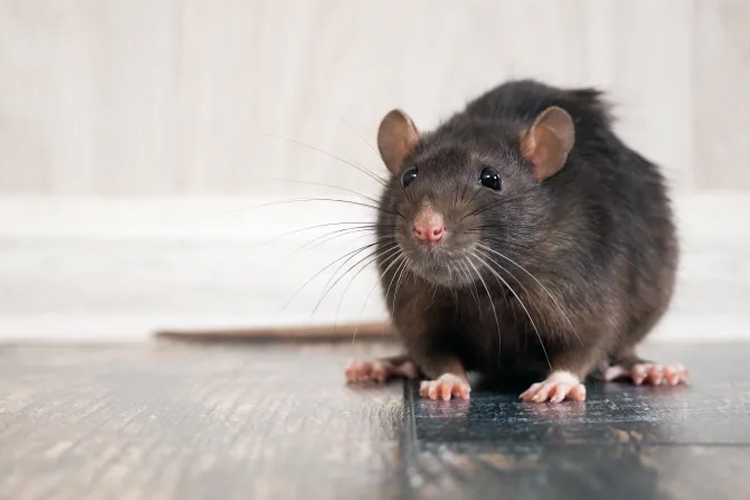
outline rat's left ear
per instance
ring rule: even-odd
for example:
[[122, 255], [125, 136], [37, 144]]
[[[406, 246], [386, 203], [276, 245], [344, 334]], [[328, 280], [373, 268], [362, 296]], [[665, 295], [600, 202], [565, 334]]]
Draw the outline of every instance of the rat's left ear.
[[388, 169], [395, 174], [399, 172], [404, 160], [413, 150], [419, 140], [419, 134], [414, 124], [409, 116], [399, 109], [394, 109], [383, 118], [379, 127], [377, 140], [378, 144], [378, 148], [382, 158]]
[[552, 106], [543, 111], [535, 120], [531, 127], [523, 132], [520, 137], [521, 151], [524, 158], [533, 164], [533, 175], [539, 182], [558, 172], [566, 162], [569, 153], [573, 146], [575, 133], [573, 120], [569, 114], [560, 107]]

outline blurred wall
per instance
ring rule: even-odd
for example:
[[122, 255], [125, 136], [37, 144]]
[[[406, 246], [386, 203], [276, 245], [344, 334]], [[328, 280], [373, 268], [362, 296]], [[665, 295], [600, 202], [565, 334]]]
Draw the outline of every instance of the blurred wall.
[[335, 183], [353, 189], [373, 191], [377, 186], [362, 175], [318, 153], [266, 134], [275, 134], [302, 141], [371, 168], [381, 168], [378, 159], [360, 135], [372, 144], [379, 120], [392, 106], [404, 107], [422, 128], [431, 127], [480, 92], [508, 78], [535, 77], [559, 85], [597, 85], [609, 91], [617, 106], [620, 131], [631, 144], [665, 167], [677, 190], [750, 188], [750, 3], [745, 0], [470, 0], [318, 0], [0, 0], [0, 193], [115, 196], [286, 193], [317, 190], [313, 187], [258, 180], [258, 176], [290, 177]]
[[396, 105], [407, 110], [420, 128], [430, 128], [480, 93], [509, 78], [535, 77], [560, 86], [593, 85], [606, 89], [617, 106], [618, 129], [630, 144], [663, 166], [673, 186], [683, 251], [677, 297], [658, 335], [674, 339], [750, 338], [750, 265], [750, 232], [746, 228], [750, 207], [750, 0], [0, 0], [0, 340], [38, 338], [141, 338], [160, 328], [216, 328], [385, 319], [372, 267], [357, 275], [355, 268], [326, 299], [325, 286], [335, 280], [334, 265], [309, 284], [308, 279], [362, 242], [362, 233], [309, 245], [326, 231], [298, 231], [303, 227], [342, 221], [370, 221], [373, 213], [363, 207], [326, 203], [274, 205], [263, 210], [243, 210], [261, 196], [281, 198], [341, 194], [320, 183], [373, 195], [380, 185], [357, 170], [313, 148], [385, 174], [372, 145], [381, 116]]

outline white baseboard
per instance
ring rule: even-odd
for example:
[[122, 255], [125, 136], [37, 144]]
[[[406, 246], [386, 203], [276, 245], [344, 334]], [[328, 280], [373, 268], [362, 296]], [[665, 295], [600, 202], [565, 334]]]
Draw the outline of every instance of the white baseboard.
[[[312, 318], [311, 313], [335, 265], [299, 293], [282, 313], [283, 304], [314, 274], [337, 257], [368, 241], [362, 237], [339, 238], [283, 258], [312, 239], [344, 225], [301, 232], [261, 245], [273, 237], [308, 226], [333, 222], [360, 222], [373, 220], [371, 210], [356, 205], [309, 202], [250, 208], [274, 200], [242, 199], [60, 199], [15, 197], [0, 199], [0, 341], [41, 340], [131, 341], [147, 339], [153, 332], [164, 329], [242, 328], [358, 321], [376, 321], [386, 319], [377, 288], [362, 307], [377, 280], [373, 268], [362, 272], [344, 294], [347, 278], [324, 300]], [[653, 337], [662, 340], [750, 340], [750, 223], [750, 195], [684, 195], [675, 201], [684, 248], [679, 283], [674, 306]]]

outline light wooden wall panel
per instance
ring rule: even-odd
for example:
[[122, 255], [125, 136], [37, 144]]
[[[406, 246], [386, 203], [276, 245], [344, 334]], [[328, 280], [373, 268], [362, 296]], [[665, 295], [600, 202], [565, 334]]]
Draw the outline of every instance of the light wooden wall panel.
[[[38, 193], [54, 195], [124, 195], [283, 194], [318, 192], [324, 188], [259, 180], [258, 176], [293, 177], [374, 192], [377, 186], [361, 174], [318, 153], [266, 135], [272, 133], [301, 140], [376, 170], [383, 168], [360, 134], [371, 143], [380, 117], [393, 106], [405, 107], [421, 127], [431, 127], [478, 93], [507, 78], [532, 76], [560, 85], [599, 85], [609, 90], [618, 105], [619, 129], [630, 143], [664, 166], [678, 189], [750, 186], [750, 174], [741, 166], [750, 162], [747, 134], [747, 77], [749, 70], [747, 30], [750, 14], [746, 2], [725, 0], [577, 0], [554, 2], [539, 0], [390, 0], [368, 1], [332, 0], [128, 0], [0, 0], [0, 193]], [[719, 176], [709, 173], [721, 164]]]
[[694, 89], [693, 98], [694, 106], [692, 151], [698, 168], [695, 173], [696, 185], [706, 189], [717, 188], [750, 189], [750, 2], [746, 0], [697, 0], [696, 7], [694, 44], [695, 50]]

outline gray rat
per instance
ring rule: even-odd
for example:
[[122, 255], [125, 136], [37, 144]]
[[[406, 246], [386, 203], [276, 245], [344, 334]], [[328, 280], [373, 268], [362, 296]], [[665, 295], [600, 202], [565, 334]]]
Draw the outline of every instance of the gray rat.
[[585, 399], [584, 378], [599, 373], [607, 380], [623, 378], [638, 384], [683, 383], [689, 374], [680, 364], [661, 365], [638, 358], [636, 347], [666, 312], [673, 293], [678, 256], [676, 231], [665, 181], [655, 165], [628, 147], [613, 131], [609, 107], [601, 92], [593, 89], [562, 89], [529, 80], [507, 82], [482, 95], [431, 132], [420, 133], [405, 112], [393, 109], [380, 123], [377, 148], [392, 175], [381, 197], [377, 226], [378, 266], [383, 293], [396, 332], [406, 349], [403, 356], [351, 363], [345, 372], [349, 381], [425, 376], [419, 392], [430, 399], [469, 398], [470, 388], [467, 371], [494, 378], [517, 372], [533, 372], [538, 379], [520, 397], [535, 402]]

